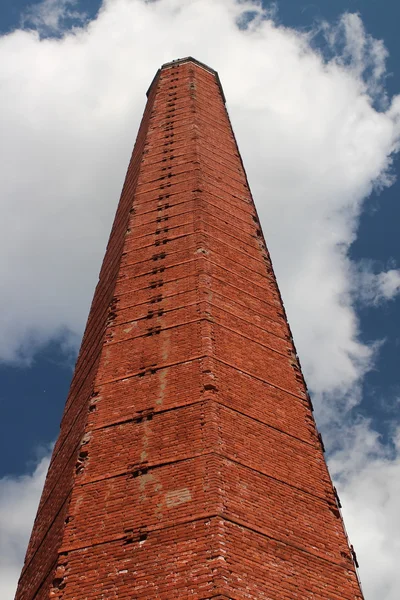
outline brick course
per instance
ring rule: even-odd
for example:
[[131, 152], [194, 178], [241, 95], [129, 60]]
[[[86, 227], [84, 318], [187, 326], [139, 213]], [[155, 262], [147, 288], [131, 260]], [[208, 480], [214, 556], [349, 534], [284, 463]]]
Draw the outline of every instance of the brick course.
[[309, 399], [266, 246], [225, 107], [217, 73], [191, 58], [164, 65], [154, 80], [126, 178], [88, 320], [71, 387], [19, 583], [16, 600], [184, 599], [247, 600], [360, 600], [362, 596], [332, 484], [328, 474]]

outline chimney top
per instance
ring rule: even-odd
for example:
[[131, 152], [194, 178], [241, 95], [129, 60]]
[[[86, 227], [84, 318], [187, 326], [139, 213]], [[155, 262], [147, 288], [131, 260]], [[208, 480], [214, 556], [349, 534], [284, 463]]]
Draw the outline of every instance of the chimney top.
[[148, 97], [153, 86], [157, 80], [161, 72], [169, 68], [173, 67], [190, 62], [207, 71], [215, 76], [218, 85], [224, 102], [225, 103], [226, 101], [218, 73], [218, 72], [213, 69], [204, 63], [190, 56], [178, 59], [165, 63], [159, 68], [150, 85], [146, 93], [147, 98]]

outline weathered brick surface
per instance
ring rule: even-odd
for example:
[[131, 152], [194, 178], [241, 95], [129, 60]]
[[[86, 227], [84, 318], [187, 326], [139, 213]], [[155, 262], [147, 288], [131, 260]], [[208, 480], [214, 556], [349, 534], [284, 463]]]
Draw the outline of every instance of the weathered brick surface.
[[358, 581], [276, 281], [215, 72], [191, 60], [164, 66], [153, 84], [128, 171], [92, 305], [75, 372], [17, 592], [17, 600], [181, 599], [258, 600], [361, 600]]
[[170, 409], [191, 404], [200, 398], [203, 391], [202, 372], [202, 359], [196, 359], [161, 368], [143, 370], [137, 375], [97, 386], [98, 395], [93, 399], [93, 406], [96, 410], [89, 414], [89, 422], [91, 426], [97, 428], [139, 417], [142, 412], [152, 408], [157, 411]]
[[[116, 598], [125, 600], [162, 598], [193, 598], [197, 600], [211, 599], [220, 594], [236, 600], [252, 598], [274, 600], [301, 598], [307, 600], [357, 600], [361, 598], [352, 565], [345, 566], [329, 563], [289, 544], [285, 544], [218, 517], [214, 517], [147, 532], [136, 530], [125, 541], [119, 540], [76, 550], [65, 548], [68, 555], [60, 560], [64, 580], [71, 596], [75, 598]], [[65, 593], [56, 592], [53, 597], [65, 597]], [[110, 569], [109, 556], [113, 556], [113, 568]], [[327, 566], [321, 570], [320, 562]], [[108, 573], [103, 577], [98, 575], [102, 573]]]
[[[70, 505], [70, 511], [74, 516], [63, 543], [68, 547], [83, 548], [94, 544], [125, 538], [128, 530], [135, 530], [139, 521], [143, 530], [150, 531], [207, 516], [223, 515], [228, 519], [266, 535], [290, 542], [295, 535], [300, 548], [313, 552], [347, 567], [350, 558], [347, 546], [340, 532], [340, 523], [336, 516], [334, 503], [330, 505], [307, 492], [294, 487], [288, 487], [280, 481], [271, 477], [266, 477], [254, 470], [249, 470], [238, 464], [211, 453], [178, 462], [151, 467], [143, 474], [129, 472], [104, 479], [91, 481], [75, 487]], [[287, 499], [282, 506], [282, 495]], [[135, 501], [127, 502], [128, 497]]]

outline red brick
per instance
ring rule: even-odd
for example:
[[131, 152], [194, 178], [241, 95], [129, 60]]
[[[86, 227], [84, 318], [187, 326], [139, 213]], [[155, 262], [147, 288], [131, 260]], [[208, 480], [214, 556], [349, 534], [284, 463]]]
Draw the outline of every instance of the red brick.
[[99, 600], [185, 600], [362, 600], [359, 584], [281, 299], [215, 72], [191, 59], [163, 66], [154, 81], [122, 191], [66, 405], [15, 600]]

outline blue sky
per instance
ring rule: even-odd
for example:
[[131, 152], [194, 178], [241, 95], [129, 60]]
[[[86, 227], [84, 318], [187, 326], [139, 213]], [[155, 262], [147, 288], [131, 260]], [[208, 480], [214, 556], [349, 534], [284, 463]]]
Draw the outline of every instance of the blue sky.
[[[368, 533], [353, 501], [356, 488], [377, 499], [369, 508], [383, 520], [395, 501], [397, 487], [384, 490], [391, 503], [380, 499], [376, 471], [398, 474], [399, 378], [400, 272], [399, 203], [398, 114], [390, 102], [400, 91], [400, 5], [393, 1], [361, 0], [304, 2], [281, 0], [270, 13], [258, 18], [270, 23], [269, 29], [253, 19], [247, 32], [234, 33], [235, 0], [193, 3], [193, 14], [178, 0], [160, 0], [151, 9], [139, 0], [110, 0], [98, 18], [101, 2], [57, 0], [33, 3], [5, 0], [0, 4], [0, 25], [6, 93], [10, 148], [5, 144], [3, 152], [12, 169], [26, 168], [26, 188], [16, 175], [7, 177], [3, 192], [12, 199], [7, 207], [14, 232], [10, 243], [20, 248], [20, 256], [12, 253], [0, 321], [0, 378], [0, 482], [26, 481], [17, 478], [32, 475], [56, 437], [76, 354], [106, 240], [145, 99], [144, 92], [161, 62], [191, 53], [220, 71], [230, 111], [273, 259], [305, 373], [316, 404], [318, 421], [331, 457], [331, 470], [349, 501], [347, 518], [355, 539], [372, 546], [377, 535], [390, 547], [398, 549], [390, 535], [399, 526], [388, 518]], [[388, 558], [373, 577], [365, 574], [367, 600], [394, 600], [400, 584]], [[268, 111], [276, 109], [283, 121], [275, 131], [281, 176], [266, 177], [268, 156], [274, 158], [274, 146], [258, 139], [258, 123], [265, 123], [264, 138], [269, 136]], [[282, 90], [291, 89], [302, 103], [307, 85], [316, 111], [295, 107]], [[235, 64], [240, 65], [239, 54], [228, 56], [232, 42], [244, 53], [253, 74], [235, 75]], [[193, 41], [175, 29], [175, 21], [186, 19], [193, 29]], [[151, 27], [161, 43], [148, 43], [146, 59], [141, 53]], [[278, 89], [256, 87], [267, 74]], [[210, 30], [210, 50], [201, 40], [201, 26]], [[70, 28], [79, 27], [79, 44], [71, 44]], [[218, 16], [225, 14], [227, 25], [220, 24], [222, 50], [218, 43]], [[272, 60], [256, 40], [257, 34], [274, 55]], [[186, 39], [162, 43], [172, 33]], [[363, 564], [376, 564], [376, 556], [370, 553]], [[90, 77], [97, 96], [84, 83]], [[286, 125], [295, 128], [292, 144]], [[329, 113], [338, 111], [333, 129]], [[23, 211], [33, 211], [25, 225]], [[270, 206], [265, 197], [281, 198]], [[382, 579], [391, 581], [382, 593]], [[307, 47], [305, 57], [296, 49]], [[292, 189], [305, 190], [292, 197]], [[324, 127], [333, 132], [320, 136]], [[326, 105], [317, 99], [326, 94]], [[109, 54], [98, 49], [110, 46]]]

